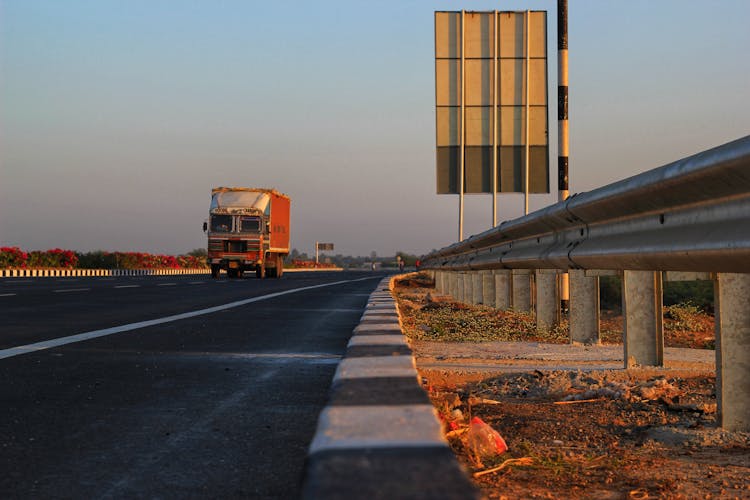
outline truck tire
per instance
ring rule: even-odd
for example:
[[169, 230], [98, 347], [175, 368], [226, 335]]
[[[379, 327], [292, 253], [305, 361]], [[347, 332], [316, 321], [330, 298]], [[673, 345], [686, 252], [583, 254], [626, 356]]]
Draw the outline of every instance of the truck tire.
[[256, 277], [259, 279], [264, 279], [266, 276], [266, 270], [264, 265], [259, 265], [256, 269]]
[[220, 267], [217, 265], [211, 265], [211, 277], [215, 279], [218, 279], [220, 274]]

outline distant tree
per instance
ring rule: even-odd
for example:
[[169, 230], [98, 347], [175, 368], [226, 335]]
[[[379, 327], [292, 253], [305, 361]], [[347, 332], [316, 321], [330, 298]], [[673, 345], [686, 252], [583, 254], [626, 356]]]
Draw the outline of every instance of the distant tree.
[[206, 248], [196, 248], [187, 253], [187, 255], [200, 258], [203, 257], [207, 257], [207, 252]]

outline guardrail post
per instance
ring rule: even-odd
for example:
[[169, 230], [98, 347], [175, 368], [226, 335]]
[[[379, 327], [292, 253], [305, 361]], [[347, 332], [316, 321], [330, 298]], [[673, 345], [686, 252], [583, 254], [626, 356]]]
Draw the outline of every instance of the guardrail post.
[[569, 321], [571, 343], [600, 344], [600, 309], [599, 276], [586, 276], [585, 270], [569, 269], [570, 306]]
[[495, 307], [495, 278], [492, 271], [481, 271], [481, 276], [482, 290], [483, 304], [490, 307]]
[[511, 305], [514, 311], [521, 312], [531, 312], [531, 281], [532, 275], [530, 269], [513, 269], [511, 275], [512, 286]]
[[471, 304], [475, 305], [484, 304], [484, 299], [482, 285], [482, 276], [481, 271], [474, 271], [470, 273], [471, 277], [472, 285], [472, 289]]
[[663, 319], [662, 304], [663, 300], [662, 289], [662, 272], [644, 271], [631, 271], [625, 270], [623, 277], [622, 292], [624, 325], [624, 355], [626, 368], [636, 365], [653, 366], [663, 366]]
[[720, 273], [715, 281], [716, 355], [716, 388], [718, 412], [718, 419], [721, 426], [731, 431], [750, 431], [750, 310], [748, 303], [750, 296], [750, 274]]
[[449, 271], [447, 276], [448, 282], [447, 294], [451, 296], [457, 301], [458, 295], [458, 273], [453, 271]]
[[549, 330], [559, 323], [560, 317], [560, 302], [559, 300], [557, 270], [550, 270], [543, 269], [535, 271], [536, 287], [536, 315], [537, 331], [543, 332]]
[[512, 285], [512, 278], [510, 270], [499, 270], [494, 271], [495, 289], [495, 308], [504, 311], [511, 309]]
[[456, 301], [463, 302], [464, 284], [464, 274], [461, 272], [456, 272], [455, 292], [456, 293], [452, 294]]
[[472, 275], [470, 272], [463, 272], [463, 280], [462, 303], [472, 303], [472, 294], [473, 290]]

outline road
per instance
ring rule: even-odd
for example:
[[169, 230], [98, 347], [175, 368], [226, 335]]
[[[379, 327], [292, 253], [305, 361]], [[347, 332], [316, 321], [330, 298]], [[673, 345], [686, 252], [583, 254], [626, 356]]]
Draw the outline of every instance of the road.
[[[282, 280], [212, 280], [204, 277], [58, 278], [0, 280], [0, 399], [3, 409], [0, 413], [0, 498], [54, 497], [101, 498], [161, 497], [216, 497], [294, 498], [298, 495], [306, 452], [337, 364], [370, 294], [383, 274], [357, 273], [288, 273]], [[62, 338], [59, 345], [34, 352], [13, 349]], [[76, 341], [81, 333], [91, 334], [90, 340]]]

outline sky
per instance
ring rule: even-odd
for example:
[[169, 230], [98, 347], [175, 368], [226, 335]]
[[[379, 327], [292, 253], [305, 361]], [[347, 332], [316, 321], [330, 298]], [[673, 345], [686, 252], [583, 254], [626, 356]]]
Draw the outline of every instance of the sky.
[[[177, 254], [206, 246], [202, 223], [207, 218], [211, 188], [219, 186], [270, 187], [292, 197], [292, 247], [313, 254], [315, 241], [335, 243], [335, 253], [350, 255], [393, 255], [397, 250], [421, 255], [457, 240], [458, 196], [435, 194], [434, 10], [548, 10], [551, 194], [530, 197], [532, 211], [557, 201], [556, 0], [468, 1], [393, 1], [107, 0], [0, 0], [0, 245], [40, 250], [57, 247], [76, 250], [142, 251]], [[590, 190], [750, 134], [750, 3], [746, 0], [632, 0], [626, 1], [569, 0], [570, 193]], [[487, 230], [492, 222], [490, 195], [466, 196], [464, 236]], [[523, 195], [499, 195], [499, 222], [523, 215]]]

